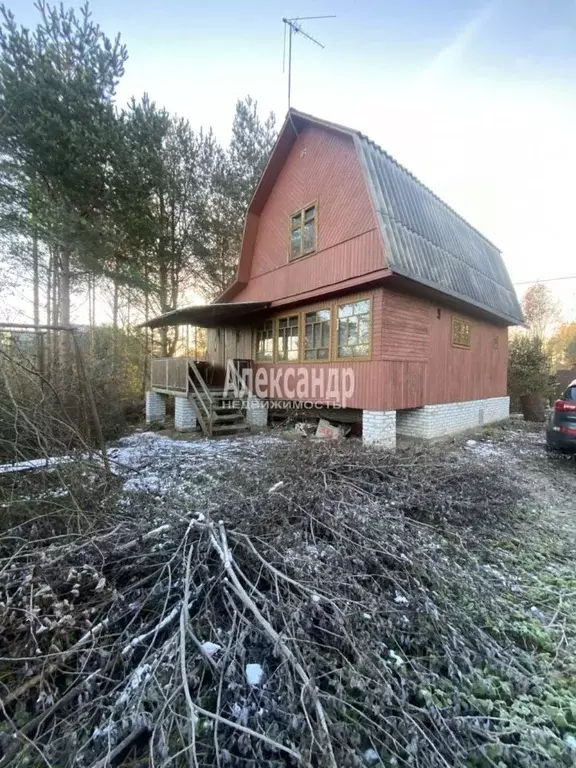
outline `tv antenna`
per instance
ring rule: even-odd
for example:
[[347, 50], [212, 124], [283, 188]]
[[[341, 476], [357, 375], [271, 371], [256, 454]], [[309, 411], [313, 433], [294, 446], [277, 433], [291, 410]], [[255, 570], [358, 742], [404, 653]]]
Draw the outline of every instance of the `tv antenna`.
[[292, 57], [292, 37], [296, 34], [300, 34], [318, 46], [323, 49], [325, 46], [305, 31], [303, 29], [299, 22], [306, 20], [333, 18], [337, 16], [333, 15], [310, 16], [304, 17], [297, 17], [289, 19], [283, 17], [284, 30], [283, 72], [285, 71], [286, 53], [286, 35], [288, 31], [288, 109], [290, 109], [291, 101], [291, 79]]

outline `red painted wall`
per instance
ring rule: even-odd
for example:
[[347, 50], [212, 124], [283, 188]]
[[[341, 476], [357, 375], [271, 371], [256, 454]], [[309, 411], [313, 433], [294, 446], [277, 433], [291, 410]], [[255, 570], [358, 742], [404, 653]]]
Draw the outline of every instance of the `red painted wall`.
[[[255, 237], [248, 285], [234, 296], [234, 301], [298, 299], [299, 294], [333, 285], [336, 291], [338, 283], [383, 269], [385, 265], [384, 250], [352, 138], [315, 127], [308, 127], [300, 135], [291, 149], [260, 215]], [[313, 202], [318, 204], [318, 233], [316, 254], [289, 263], [289, 223], [292, 213]]]
[[[506, 395], [507, 360], [508, 356], [507, 329], [469, 317], [471, 325], [471, 349], [453, 348], [451, 340], [452, 310], [429, 300], [379, 288], [371, 291], [346, 295], [346, 300], [354, 301], [369, 295], [372, 299], [372, 359], [365, 361], [337, 361], [321, 363], [255, 363], [255, 373], [260, 369], [269, 373], [291, 367], [295, 369], [352, 369], [354, 377], [354, 393], [346, 402], [346, 407], [373, 410], [407, 409], [428, 404], [472, 400]], [[314, 398], [317, 402], [331, 403], [338, 402], [331, 396], [327, 372], [324, 376], [324, 391], [316, 391]], [[330, 306], [332, 301], [299, 305], [294, 311], [307, 311]], [[268, 392], [266, 396], [290, 399], [289, 394], [280, 387], [274, 392]]]

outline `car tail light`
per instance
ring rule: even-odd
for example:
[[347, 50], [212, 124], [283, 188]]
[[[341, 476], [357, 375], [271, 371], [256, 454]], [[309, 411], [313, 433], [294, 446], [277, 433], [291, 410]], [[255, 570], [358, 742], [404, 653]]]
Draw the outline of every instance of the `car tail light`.
[[554, 407], [556, 411], [564, 412], [571, 411], [576, 411], [576, 402], [568, 402], [560, 399], [555, 402]]

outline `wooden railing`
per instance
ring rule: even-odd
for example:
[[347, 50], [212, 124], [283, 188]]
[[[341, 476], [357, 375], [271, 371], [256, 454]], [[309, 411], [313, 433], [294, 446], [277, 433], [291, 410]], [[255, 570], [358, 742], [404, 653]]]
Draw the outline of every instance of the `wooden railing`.
[[235, 397], [240, 399], [247, 400], [252, 393], [241, 374], [237, 369], [229, 365], [227, 371], [227, 378], [226, 383], [227, 391], [232, 391]]
[[205, 436], [212, 436], [212, 429], [214, 413], [214, 399], [194, 361], [190, 359], [188, 361], [188, 378], [189, 392], [194, 394], [193, 401], [197, 417]]
[[158, 389], [170, 392], [174, 392], [188, 394], [188, 366], [191, 361], [186, 357], [177, 357], [175, 358], [152, 358], [151, 365], [151, 385], [153, 389]]

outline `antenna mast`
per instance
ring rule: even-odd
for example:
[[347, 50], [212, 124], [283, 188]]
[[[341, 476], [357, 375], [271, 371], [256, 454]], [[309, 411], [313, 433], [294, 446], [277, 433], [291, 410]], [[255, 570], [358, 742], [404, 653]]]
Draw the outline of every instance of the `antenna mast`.
[[286, 35], [288, 31], [288, 109], [290, 109], [291, 103], [291, 80], [292, 58], [292, 40], [293, 34], [300, 34], [318, 46], [323, 49], [325, 46], [306, 32], [303, 29], [299, 22], [303, 20], [335, 18], [337, 15], [324, 15], [320, 16], [298, 17], [288, 19], [283, 17], [284, 29], [284, 44], [283, 71], [285, 71], [286, 47]]

